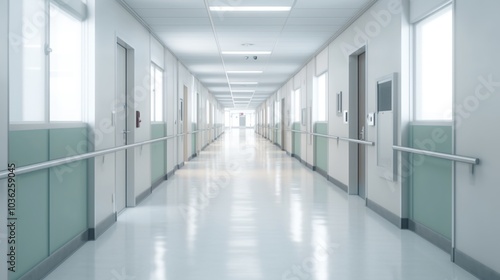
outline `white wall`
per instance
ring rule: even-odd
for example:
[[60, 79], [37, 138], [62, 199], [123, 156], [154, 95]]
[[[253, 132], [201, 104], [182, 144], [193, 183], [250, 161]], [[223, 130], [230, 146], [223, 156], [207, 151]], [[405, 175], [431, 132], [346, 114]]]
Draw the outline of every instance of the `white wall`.
[[[93, 96], [91, 104], [95, 104], [95, 108], [90, 119], [90, 124], [93, 129], [102, 132], [94, 138], [95, 150], [110, 148], [115, 146], [115, 131], [110, 122], [112, 112], [115, 106], [115, 80], [116, 50], [117, 38], [121, 39], [134, 50], [134, 75], [133, 102], [129, 102], [129, 111], [141, 111], [142, 120], [141, 127], [129, 126], [132, 131], [131, 136], [131, 142], [138, 142], [150, 139], [150, 108], [149, 104], [150, 80], [149, 70], [150, 66], [150, 33], [140, 24], [121, 6], [116, 1], [110, 0], [99, 1], [89, 1], [92, 8], [89, 16], [89, 20], [93, 26], [90, 36], [95, 38], [92, 60], [94, 64], [92, 68], [95, 72], [90, 75], [94, 82], [88, 93]], [[112, 200], [114, 193], [114, 184], [115, 163], [114, 155], [111, 154], [96, 158], [94, 167], [95, 181], [95, 208], [96, 224], [113, 214], [114, 210]], [[131, 194], [133, 199], [151, 186], [151, 177], [143, 174], [150, 174], [150, 153], [149, 146], [135, 149], [132, 153], [133, 173], [129, 182], [129, 188], [134, 190]]]
[[475, 1], [461, 0], [455, 0], [455, 86], [456, 154], [477, 157], [482, 161], [472, 175], [469, 166], [457, 163], [455, 172], [456, 196], [456, 248], [462, 252], [495, 270], [500, 274], [500, 223], [498, 222], [500, 189], [498, 175], [500, 168], [500, 150], [498, 144], [499, 135], [498, 128], [498, 106], [500, 102], [500, 57], [499, 53], [500, 39], [498, 35], [500, 1], [492, 0]]
[[[306, 130], [309, 132], [314, 132], [313, 128], [314, 130], [312, 118], [313, 114], [312, 110], [314, 109], [313, 106], [314, 79], [316, 75], [316, 59], [312, 59], [307, 65], [307, 69], [306, 86], [307, 90], [306, 95], [305, 106], [307, 109], [307, 121]], [[302, 157], [309, 165], [314, 166], [314, 149], [313, 140], [310, 135], [304, 135], [304, 143], [302, 144], [302, 148], [305, 152], [305, 156]]]
[[[167, 136], [178, 134], [179, 118], [179, 99], [183, 94], [183, 86], [187, 85], [189, 94], [188, 101], [188, 131], [191, 131], [192, 113], [197, 92], [205, 98], [201, 98], [202, 103], [211, 96], [198, 80], [167, 50], [126, 10], [114, 0], [90, 0], [89, 5], [89, 45], [92, 46], [89, 52], [90, 67], [91, 71], [89, 81], [89, 104], [95, 104], [95, 108], [91, 108], [88, 121], [93, 129], [97, 131], [95, 138], [95, 151], [115, 147], [115, 138], [114, 127], [110, 124], [111, 115], [115, 105], [115, 82], [116, 46], [118, 38], [124, 42], [133, 50], [134, 60], [131, 66], [134, 72], [133, 80], [134, 86], [129, 101], [129, 110], [133, 112], [137, 110], [141, 112], [142, 122], [140, 128], [135, 128], [135, 124], [130, 126], [132, 143], [149, 140], [151, 136], [150, 105], [150, 65], [152, 61], [164, 69], [165, 73], [165, 99]], [[95, 209], [95, 218], [90, 218], [92, 227], [107, 218], [114, 213], [112, 198], [114, 192], [115, 178], [115, 159], [113, 153], [95, 159], [95, 165], [93, 170], [95, 177], [94, 187]], [[151, 168], [150, 145], [145, 146], [134, 149], [129, 163], [133, 171], [129, 179], [129, 188], [134, 191], [128, 193], [133, 202], [138, 195], [148, 191], [151, 186], [151, 176], [149, 176]], [[166, 173], [174, 170], [178, 164], [183, 162], [183, 144], [188, 145], [188, 155], [194, 154], [191, 147], [191, 136], [188, 136], [188, 143], [182, 143], [183, 138], [169, 140], [166, 145], [167, 149], [167, 155]], [[211, 104], [216, 104], [213, 99]], [[129, 121], [133, 122], [133, 116]]]
[[[173, 54], [167, 50], [165, 50], [165, 66], [166, 82], [165, 86], [166, 94], [166, 104], [167, 108], [166, 111], [167, 131], [167, 136], [172, 136], [177, 134], [178, 102], [177, 91], [178, 93], [178, 85], [177, 81], [178, 77], [178, 67], [177, 60]], [[177, 163], [177, 156], [173, 156], [177, 154], [177, 139], [174, 138], [167, 141], [167, 162], [166, 167], [168, 172], [175, 170]]]

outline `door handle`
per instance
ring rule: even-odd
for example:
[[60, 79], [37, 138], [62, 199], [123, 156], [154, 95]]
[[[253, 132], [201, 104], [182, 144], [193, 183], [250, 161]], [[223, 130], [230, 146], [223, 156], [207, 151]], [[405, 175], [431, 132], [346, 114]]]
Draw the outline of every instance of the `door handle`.
[[364, 139], [365, 137], [365, 128], [363, 125], [360, 132], [360, 139], [358, 140], [366, 140]]

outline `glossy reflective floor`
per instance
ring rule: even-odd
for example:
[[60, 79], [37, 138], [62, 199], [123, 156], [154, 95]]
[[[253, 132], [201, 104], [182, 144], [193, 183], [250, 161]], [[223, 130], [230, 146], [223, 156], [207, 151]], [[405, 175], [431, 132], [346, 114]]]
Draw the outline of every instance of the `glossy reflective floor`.
[[364, 201], [357, 196], [350, 196], [278, 149], [268, 141], [254, 134], [253, 130], [232, 129], [224, 135], [157, 189], [139, 206], [126, 210], [114, 225], [96, 241], [87, 243], [45, 279], [98, 280], [148, 279], [195, 280], [247, 280], [352, 279], [458, 280], [475, 278], [451, 262], [448, 255], [410, 231], [400, 230], [364, 206]]

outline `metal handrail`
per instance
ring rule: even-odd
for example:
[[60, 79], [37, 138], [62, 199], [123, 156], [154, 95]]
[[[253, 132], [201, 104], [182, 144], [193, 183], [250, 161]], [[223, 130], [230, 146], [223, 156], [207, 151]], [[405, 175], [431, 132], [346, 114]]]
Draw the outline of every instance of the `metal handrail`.
[[[202, 131], [210, 130], [212, 129], [203, 129], [195, 131], [180, 134], [144, 141], [140, 142], [123, 146], [111, 148], [93, 152], [63, 158], [30, 165], [16, 168], [16, 175], [19, 175], [49, 168], [71, 163], [99, 156], [117, 152], [137, 147], [154, 143], [164, 141], [185, 135], [198, 133]], [[0, 180], [8, 177], [9, 172], [5, 170], [0, 171]]]
[[480, 160], [477, 158], [455, 155], [450, 154], [431, 151], [412, 148], [394, 145], [392, 148], [397, 151], [423, 155], [454, 161], [459, 162], [466, 163], [472, 165], [472, 166], [480, 164]]
[[289, 131], [297, 133], [302, 133], [310, 135], [316, 136], [333, 139], [339, 140], [347, 142], [360, 144], [364, 145], [373, 146], [375, 145], [375, 142], [362, 140], [355, 139], [343, 137], [338, 136], [321, 134], [315, 133], [311, 133], [306, 131], [292, 130], [286, 130]]

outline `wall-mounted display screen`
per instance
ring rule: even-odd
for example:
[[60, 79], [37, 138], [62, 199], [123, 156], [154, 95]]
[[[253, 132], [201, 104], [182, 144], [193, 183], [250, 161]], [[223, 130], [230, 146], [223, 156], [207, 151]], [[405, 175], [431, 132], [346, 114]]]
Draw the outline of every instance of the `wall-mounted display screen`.
[[391, 111], [392, 109], [392, 80], [391, 80], [383, 82], [379, 82], [377, 88], [377, 97], [378, 102], [377, 103], [378, 109], [377, 109], [379, 112], [384, 111]]

